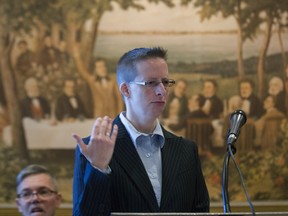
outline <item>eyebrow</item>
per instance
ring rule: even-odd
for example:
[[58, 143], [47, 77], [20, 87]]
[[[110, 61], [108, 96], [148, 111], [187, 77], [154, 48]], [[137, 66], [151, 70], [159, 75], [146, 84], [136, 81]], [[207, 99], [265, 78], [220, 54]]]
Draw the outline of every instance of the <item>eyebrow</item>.
[[25, 188], [20, 191], [20, 192], [29, 191], [37, 190], [46, 189], [50, 190], [54, 190], [56, 189], [51, 189], [51, 188], [44, 186], [40, 186], [42, 187], [33, 188], [35, 189], [29, 188]]

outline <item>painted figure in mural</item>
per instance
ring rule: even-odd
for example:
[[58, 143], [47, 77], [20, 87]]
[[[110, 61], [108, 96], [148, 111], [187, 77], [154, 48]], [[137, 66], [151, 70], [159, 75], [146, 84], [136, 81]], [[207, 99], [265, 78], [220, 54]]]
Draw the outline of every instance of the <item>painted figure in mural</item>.
[[24, 86], [26, 94], [26, 96], [21, 102], [21, 106], [22, 116], [25, 117], [29, 117], [37, 120], [46, 119], [50, 118], [51, 114], [51, 110], [49, 102], [46, 98], [40, 95], [40, 91], [39, 87], [38, 82], [35, 78], [31, 77], [25, 81]]
[[56, 179], [49, 171], [46, 167], [39, 165], [29, 165], [19, 172], [16, 179], [17, 187], [17, 195], [16, 202], [19, 212], [24, 216], [40, 215], [45, 216], [56, 216], [56, 209], [60, 206], [62, 199], [61, 194], [57, 190]]
[[279, 77], [277, 76], [273, 76], [269, 81], [269, 83], [268, 94], [274, 96], [276, 100], [276, 105], [275, 103], [276, 108], [284, 114], [286, 113], [285, 100], [285, 93], [284, 84], [283, 80]]
[[83, 103], [81, 99], [76, 93], [76, 85], [75, 80], [71, 78], [67, 78], [64, 82], [63, 93], [58, 97], [55, 108], [55, 117], [56, 117], [58, 121], [69, 121], [69, 122], [77, 120], [83, 120], [88, 117], [88, 116], [85, 110]]
[[189, 112], [187, 117], [192, 118], [209, 118], [209, 116], [203, 111], [203, 107], [205, 103], [205, 97], [201, 94], [195, 94], [190, 97], [188, 105]]
[[169, 87], [173, 86], [175, 81], [170, 79], [166, 59], [166, 50], [157, 47], [155, 48], [137, 48], [129, 51], [120, 58], [117, 68], [117, 82], [126, 106], [126, 111], [121, 112], [113, 121], [107, 116], [97, 118], [92, 128], [91, 135], [83, 140], [76, 134], [72, 136], [77, 141], [73, 186], [73, 216], [82, 215], [88, 216], [101, 215], [110, 215], [110, 212], [209, 212], [209, 197], [201, 166], [196, 144], [189, 140], [174, 135], [162, 127], [158, 120], [164, 109], [168, 97]]
[[227, 106], [227, 112], [224, 116], [223, 123], [223, 128], [222, 132], [223, 138], [226, 143], [227, 139], [227, 134], [230, 127], [230, 118], [232, 113], [236, 110], [241, 109], [243, 104], [243, 100], [242, 100], [241, 96], [237, 95], [234, 95], [229, 98]]
[[55, 70], [59, 70], [60, 62], [60, 56], [59, 51], [54, 45], [52, 37], [50, 35], [46, 35], [44, 38], [44, 46], [40, 52], [39, 59], [39, 63], [46, 71], [46, 73], [50, 73]]
[[217, 84], [215, 80], [205, 80], [203, 86], [203, 95], [205, 98], [205, 102], [202, 109], [211, 119], [218, 119], [222, 117], [223, 117], [223, 113], [224, 109], [223, 101], [216, 95], [217, 89]]
[[96, 117], [107, 115], [113, 118], [123, 109], [123, 104], [121, 96], [118, 89], [117, 84], [114, 78], [109, 75], [108, 72], [105, 59], [101, 58], [96, 59], [94, 63], [94, 69], [93, 74], [89, 73], [84, 66], [82, 62], [79, 58], [79, 54], [77, 50], [74, 50], [74, 55], [77, 67], [79, 72], [89, 85], [92, 96], [93, 104], [93, 116]]
[[33, 75], [33, 67], [36, 67], [32, 65], [36, 65], [36, 61], [35, 54], [29, 49], [28, 44], [26, 40], [20, 40], [17, 44], [17, 46], [19, 50], [19, 54], [16, 60], [16, 64], [15, 66], [16, 70], [20, 73], [20, 75], [27, 78], [28, 77], [32, 75]]
[[62, 40], [59, 43], [58, 49], [59, 51], [60, 63], [61, 67], [65, 68], [68, 67], [68, 66], [70, 62], [70, 56], [67, 50], [67, 45], [66, 41]]
[[[180, 131], [184, 129], [182, 136], [186, 135], [186, 129], [185, 131], [186, 126], [186, 122], [188, 118], [192, 118], [197, 119], [201, 118], [202, 119], [209, 119], [209, 117], [202, 109], [203, 106], [205, 102], [205, 99], [203, 95], [199, 94], [194, 94], [189, 98], [188, 103], [187, 111], [179, 121], [177, 124], [174, 124], [169, 127], [171, 127], [173, 131]], [[213, 132], [213, 129], [211, 124], [211, 133]], [[210, 134], [206, 134], [209, 135], [211, 135]]]
[[262, 104], [260, 100], [254, 93], [254, 83], [252, 80], [248, 79], [243, 79], [245, 80], [241, 80], [239, 84], [240, 91], [240, 95], [243, 101], [241, 109], [245, 112], [247, 116], [252, 118], [254, 119], [258, 119], [263, 113], [263, 108]]
[[75, 71], [73, 70], [71, 70], [71, 63], [72, 63], [70, 55], [68, 52], [67, 47], [67, 42], [63, 40], [61, 40], [58, 45], [59, 57], [59, 63], [60, 69], [64, 77], [68, 77], [74, 75], [71, 73]]
[[[285, 117], [284, 113], [280, 111], [277, 107], [277, 100], [276, 96], [272, 95], [268, 95], [264, 100], [263, 105], [264, 105], [265, 113], [254, 123], [255, 125], [256, 134], [255, 145], [258, 146], [262, 147], [262, 149], [267, 149], [272, 146], [276, 146], [276, 142], [270, 142], [266, 145], [267, 139], [265, 136], [265, 130], [264, 132], [265, 126], [267, 127], [270, 132], [274, 130], [276, 133], [272, 135], [272, 134], [269, 135], [276, 138], [279, 131], [279, 127], [281, 123], [281, 122]], [[269, 120], [273, 120], [276, 124], [269, 124]]]
[[176, 84], [173, 90], [174, 91], [169, 94], [167, 101], [166, 106], [163, 112], [161, 121], [166, 128], [167, 129], [177, 134], [177, 135], [181, 135], [183, 136], [185, 135], [184, 130], [183, 132], [184, 127], [178, 127], [181, 126], [188, 111], [188, 100], [186, 96], [187, 83], [185, 79], [180, 79], [178, 80], [177, 80]]
[[204, 81], [202, 93], [205, 98], [205, 102], [202, 108], [204, 112], [208, 115], [211, 120], [212, 125], [213, 129], [213, 133], [211, 136], [211, 146], [214, 147], [222, 146], [223, 145], [222, 134], [222, 123], [221, 121], [223, 117], [224, 107], [223, 101], [216, 95], [217, 91], [217, 82], [212, 79], [208, 79]]
[[[186, 116], [185, 118], [185, 122], [182, 123], [186, 123], [189, 118], [190, 123], [190, 127], [194, 127], [194, 128], [193, 132], [189, 131], [185, 131], [187, 136], [193, 138], [191, 139], [196, 139], [196, 136], [203, 138], [198, 140], [198, 147], [201, 155], [205, 152], [207, 153], [211, 153], [211, 145], [212, 143], [211, 136], [215, 130], [213, 127], [212, 122], [209, 116], [204, 112], [202, 108], [203, 108], [205, 101], [205, 97], [201, 94], [194, 94], [189, 98], [188, 107], [189, 111]], [[187, 128], [188, 130], [188, 126], [187, 124]]]

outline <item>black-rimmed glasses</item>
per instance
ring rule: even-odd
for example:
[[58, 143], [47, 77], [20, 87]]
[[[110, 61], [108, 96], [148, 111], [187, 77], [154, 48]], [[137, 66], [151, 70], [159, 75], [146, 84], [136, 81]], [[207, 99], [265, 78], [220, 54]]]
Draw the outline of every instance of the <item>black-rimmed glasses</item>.
[[165, 87], [171, 87], [176, 83], [175, 80], [171, 79], [163, 79], [160, 81], [155, 80], [145, 81], [132, 81], [128, 83], [131, 84], [136, 84], [149, 87], [155, 87], [159, 85], [161, 82], [164, 86]]
[[35, 191], [29, 191], [31, 190], [24, 191], [18, 194], [17, 193], [17, 197], [26, 201], [31, 200], [33, 196], [33, 195], [37, 195], [38, 197], [42, 199], [46, 199], [50, 198], [53, 194], [57, 194], [59, 192], [51, 190], [47, 188], [42, 188], [44, 189], [39, 189]]

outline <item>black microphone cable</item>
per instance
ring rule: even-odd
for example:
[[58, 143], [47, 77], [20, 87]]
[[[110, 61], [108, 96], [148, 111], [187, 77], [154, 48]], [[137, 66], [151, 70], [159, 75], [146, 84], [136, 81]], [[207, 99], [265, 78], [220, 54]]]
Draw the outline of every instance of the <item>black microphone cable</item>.
[[236, 149], [233, 144], [235, 143], [238, 138], [238, 136], [240, 132], [240, 128], [245, 124], [246, 120], [246, 115], [244, 111], [240, 110], [236, 110], [231, 116], [230, 121], [231, 119], [231, 125], [232, 125], [228, 132], [228, 137], [227, 142], [228, 146], [228, 150], [225, 157], [223, 164], [222, 177], [222, 196], [224, 209], [224, 213], [228, 213], [231, 212], [230, 203], [229, 204], [228, 183], [228, 173], [229, 161], [230, 157], [231, 157], [238, 173], [240, 177], [242, 187], [245, 193], [246, 198], [249, 204], [252, 215], [255, 216], [255, 211], [253, 205], [249, 196], [247, 190], [242, 174], [234, 157], [235, 152], [236, 154]]
[[233, 162], [235, 166], [237, 171], [240, 178], [241, 184], [245, 194], [247, 202], [248, 202], [252, 215], [255, 216], [255, 212], [254, 207], [249, 196], [248, 191], [245, 184], [243, 176], [237, 163], [234, 157], [231, 145], [228, 145], [229, 153]]

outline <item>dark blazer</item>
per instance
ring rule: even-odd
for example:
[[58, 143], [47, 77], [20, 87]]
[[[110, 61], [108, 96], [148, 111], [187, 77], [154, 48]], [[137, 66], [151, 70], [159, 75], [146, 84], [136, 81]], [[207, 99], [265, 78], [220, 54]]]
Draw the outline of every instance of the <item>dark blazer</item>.
[[260, 100], [256, 95], [252, 94], [246, 99], [249, 100], [251, 104], [250, 105], [250, 110], [249, 117], [256, 119], [258, 119], [264, 112], [263, 106]]
[[[106, 175], [95, 169], [90, 164], [80, 152], [79, 147], [76, 148], [76, 157], [74, 171], [73, 194], [73, 216], [105, 216], [110, 214], [110, 212], [209, 212], [209, 196], [202, 172], [196, 144], [192, 142], [176, 136], [162, 128], [165, 138], [165, 144], [161, 151], [162, 155], [162, 190], [161, 203], [159, 207], [150, 181], [140, 158], [127, 131], [118, 116], [113, 122], [119, 127], [117, 140], [115, 146], [114, 153], [110, 165], [112, 170], [111, 174]], [[83, 139], [85, 143], [89, 143], [89, 137]]]
[[81, 100], [78, 96], [75, 96], [78, 106], [78, 108], [73, 108], [73, 107], [70, 102], [70, 98], [67, 95], [63, 94], [57, 99], [55, 110], [55, 115], [58, 120], [61, 121], [66, 118], [85, 118], [88, 116], [85, 111], [84, 106]]
[[[50, 110], [51, 112], [50, 106], [48, 100], [47, 100], [43, 97], [40, 96], [36, 98], [39, 100], [39, 101], [41, 109], [41, 113], [43, 114], [38, 113], [38, 114], [33, 113], [33, 108], [32, 98], [26, 97], [21, 101], [21, 109], [23, 119], [24, 117], [37, 118], [35, 119], [41, 118], [45, 119], [45, 116], [50, 116]], [[39, 116], [40, 115], [42, 116]]]
[[[184, 95], [183, 97], [179, 98], [178, 99], [180, 104], [180, 109], [179, 107], [178, 115], [180, 118], [184, 116], [188, 111], [188, 100], [186, 96]], [[164, 111], [163, 110], [162, 116], [163, 118], [167, 118], [169, 117], [169, 113], [170, 105], [174, 98], [177, 98], [177, 97], [174, 92], [171, 92], [168, 97], [166, 105]]]
[[223, 101], [218, 97], [218, 96], [214, 95], [210, 98], [206, 98], [206, 100], [210, 100], [211, 102], [211, 106], [210, 113], [208, 115], [210, 118], [215, 119], [219, 119], [223, 113], [224, 109]]

